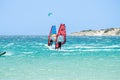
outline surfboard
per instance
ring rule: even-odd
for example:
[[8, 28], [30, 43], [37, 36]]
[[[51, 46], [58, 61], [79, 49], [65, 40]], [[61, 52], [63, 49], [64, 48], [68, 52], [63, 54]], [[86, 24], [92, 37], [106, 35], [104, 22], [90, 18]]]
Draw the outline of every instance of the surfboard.
[[0, 56], [2, 56], [3, 55], [7, 53], [5, 52], [0, 52]]
[[55, 50], [55, 45], [49, 46], [46, 44], [45, 43], [45, 47], [49, 49], [50, 50]]

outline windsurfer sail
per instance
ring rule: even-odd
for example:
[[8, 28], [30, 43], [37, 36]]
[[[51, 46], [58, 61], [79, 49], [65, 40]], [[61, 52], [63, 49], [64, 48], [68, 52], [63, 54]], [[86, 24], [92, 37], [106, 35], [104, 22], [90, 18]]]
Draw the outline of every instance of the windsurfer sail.
[[61, 47], [64, 43], [65, 45], [66, 39], [66, 29], [65, 24], [60, 24], [60, 26], [58, 32], [56, 36], [56, 40], [55, 49], [56, 49], [60, 48], [61, 50]]
[[54, 24], [51, 28], [50, 32], [48, 36], [48, 46], [52, 46], [53, 42], [57, 41], [56, 40], [56, 26]]

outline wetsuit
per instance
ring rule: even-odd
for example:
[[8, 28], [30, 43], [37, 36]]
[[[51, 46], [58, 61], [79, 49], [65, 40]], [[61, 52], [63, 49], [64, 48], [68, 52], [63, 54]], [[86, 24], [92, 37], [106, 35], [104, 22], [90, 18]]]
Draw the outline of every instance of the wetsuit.
[[52, 38], [50, 41], [50, 46], [52, 46], [53, 42]]
[[58, 48], [62, 49], [61, 48], [61, 42], [58, 42]]

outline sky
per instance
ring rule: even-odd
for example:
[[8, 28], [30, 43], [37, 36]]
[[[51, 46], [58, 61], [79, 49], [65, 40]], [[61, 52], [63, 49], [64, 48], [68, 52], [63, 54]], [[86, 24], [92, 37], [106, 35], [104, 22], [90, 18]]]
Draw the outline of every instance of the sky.
[[[66, 25], [66, 30], [68, 35], [73, 32], [78, 32], [83, 30], [94, 29], [92, 30], [111, 28], [115, 28], [120, 27], [120, 0], [0, 0], [0, 35], [48, 35], [51, 27], [52, 25], [56, 25], [57, 29], [58, 29], [61, 23]], [[52, 13], [52, 15], [48, 16], [49, 13]]]

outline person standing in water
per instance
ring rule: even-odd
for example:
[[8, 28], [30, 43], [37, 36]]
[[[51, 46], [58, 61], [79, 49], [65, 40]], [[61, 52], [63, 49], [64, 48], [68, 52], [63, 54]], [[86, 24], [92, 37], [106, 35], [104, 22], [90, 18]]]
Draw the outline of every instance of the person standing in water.
[[59, 36], [58, 37], [58, 42], [56, 44], [56, 49], [61, 49], [62, 43], [64, 40], [63, 36], [61, 35]]
[[61, 42], [58, 42], [58, 46], [61, 50]]
[[56, 39], [56, 34], [55, 34], [51, 36], [50, 39], [50, 46], [52, 46]]
[[57, 42], [55, 46], [55, 49], [61, 49], [62, 42]]
[[50, 46], [52, 46], [53, 42], [52, 38], [50, 41]]

